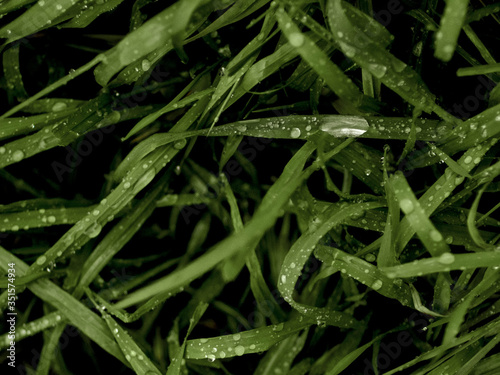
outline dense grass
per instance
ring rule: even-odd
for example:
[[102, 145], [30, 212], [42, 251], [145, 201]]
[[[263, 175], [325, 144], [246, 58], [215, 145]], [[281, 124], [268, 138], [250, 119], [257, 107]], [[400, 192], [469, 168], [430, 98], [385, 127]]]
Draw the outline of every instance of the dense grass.
[[500, 108], [498, 38], [500, 4], [460, 0], [430, 1], [252, 0], [105, 1], [11, 0], [0, 3], [3, 77], [0, 81], [0, 169], [1, 187], [0, 224], [1, 350], [10, 348], [8, 312], [16, 311], [15, 362], [1, 355], [2, 372], [48, 374], [331, 374], [497, 374], [500, 370], [500, 354], [495, 346], [500, 339], [500, 271], [499, 160]]

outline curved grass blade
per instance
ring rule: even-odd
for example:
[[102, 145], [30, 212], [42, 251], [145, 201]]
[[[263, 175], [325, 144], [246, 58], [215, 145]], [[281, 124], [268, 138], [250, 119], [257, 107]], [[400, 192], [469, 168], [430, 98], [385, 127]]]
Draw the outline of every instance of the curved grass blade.
[[307, 142], [289, 162], [278, 180], [267, 193], [258, 209], [250, 221], [241, 232], [236, 233], [224, 239], [203, 255], [191, 262], [188, 266], [165, 277], [131, 294], [116, 304], [115, 308], [125, 308], [157, 295], [166, 295], [172, 290], [176, 290], [181, 286], [185, 285], [208, 271], [219, 263], [259, 240], [269, 228], [273, 225], [280, 214], [280, 209], [294, 191], [311, 172], [301, 172], [306, 161], [316, 147]]
[[303, 234], [294, 244], [289, 251], [284, 259], [278, 283], [278, 288], [284, 299], [295, 309], [309, 318], [317, 320], [318, 324], [323, 323], [336, 326], [345, 327], [355, 327], [360, 324], [351, 315], [337, 311], [302, 304], [295, 301], [293, 297], [296, 283], [308, 258], [312, 253], [319, 240], [335, 226], [341, 223], [346, 219], [354, 215], [363, 213], [364, 211], [383, 206], [384, 205], [377, 202], [349, 204], [344, 208], [333, 207], [324, 212], [320, 217], [318, 227], [312, 227]]
[[411, 306], [411, 291], [408, 286], [400, 280], [395, 280], [389, 277], [375, 266], [357, 257], [348, 254], [338, 249], [321, 245], [317, 249], [315, 253], [321, 261], [336, 268], [341, 270], [342, 273], [351, 277], [382, 295], [389, 298], [396, 299], [406, 306]]

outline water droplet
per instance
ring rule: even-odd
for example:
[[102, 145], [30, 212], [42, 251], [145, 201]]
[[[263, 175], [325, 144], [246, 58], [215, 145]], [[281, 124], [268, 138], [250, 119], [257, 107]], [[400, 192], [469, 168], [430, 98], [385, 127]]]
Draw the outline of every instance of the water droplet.
[[472, 158], [471, 156], [467, 156], [464, 160], [464, 163], [467, 164], [471, 163], [472, 159]]
[[102, 227], [99, 223], [95, 222], [85, 231], [85, 234], [90, 238], [94, 238], [98, 236], [100, 234]]
[[156, 174], [154, 168], [152, 168], [146, 172], [137, 182], [134, 187], [133, 192], [135, 194], [136, 194], [149, 184], [154, 178]]
[[376, 64], [369, 64], [369, 71], [376, 77], [380, 79], [381, 78], [383, 78], [387, 71], [387, 67], [382, 65]]
[[148, 71], [151, 67], [151, 62], [150, 64], [149, 60], [145, 59], [143, 60], [142, 61], [141, 66], [143, 71]]
[[12, 160], [16, 162], [21, 161], [24, 157], [25, 155], [23, 151], [21, 150], [17, 150], [13, 152], [12, 156]]
[[241, 356], [245, 353], [245, 348], [242, 346], [241, 345], [237, 346], [234, 350], [236, 355]]
[[383, 283], [381, 280], [377, 279], [371, 286], [372, 289], [377, 290], [378, 290], [382, 287]]
[[453, 254], [449, 252], [445, 252], [438, 258], [439, 263], [444, 264], [452, 264], [455, 260], [455, 258]]
[[245, 125], [239, 125], [235, 128], [240, 132], [244, 132], [247, 131], [247, 126]]
[[281, 281], [284, 285], [286, 283], [287, 279], [286, 275], [281, 275]]
[[400, 205], [401, 208], [405, 214], [409, 214], [413, 212], [414, 208], [414, 206], [413, 202], [409, 199], [406, 198], [401, 200]]
[[55, 223], [56, 219], [56, 217], [54, 216], [49, 216], [47, 219], [48, 222], [51, 223]]
[[304, 43], [304, 37], [301, 33], [295, 32], [294, 32], [290, 34], [289, 39], [290, 44], [295, 47], [301, 47]]
[[300, 137], [301, 133], [300, 129], [298, 128], [293, 128], [291, 131], [290, 135], [292, 138], [296, 138]]
[[58, 112], [63, 110], [67, 108], [67, 104], [63, 102], [56, 102], [52, 107], [52, 111], [54, 112]]
[[276, 332], [282, 331], [284, 327], [284, 323], [279, 323], [279, 324], [274, 326], [273, 329], [273, 331], [278, 331]]
[[45, 255], [43, 255], [39, 257], [36, 261], [37, 264], [39, 265], [43, 265], [46, 261], [47, 260]]
[[434, 229], [430, 231], [430, 236], [432, 240], [437, 242], [443, 240], [443, 238], [440, 232]]
[[187, 141], [184, 137], [184, 139], [178, 141], [174, 143], [174, 148], [178, 150], [180, 150], [185, 147], [185, 146], [187, 142]]
[[369, 124], [364, 118], [355, 116], [343, 116], [339, 117], [335, 116], [329, 116], [323, 119], [323, 123], [320, 127], [321, 130], [333, 136], [338, 137], [354, 137], [362, 135], [369, 129]]
[[125, 188], [123, 189], [127, 189], [130, 188], [131, 185], [130, 182], [125, 182], [123, 187]]
[[4, 154], [6, 150], [5, 147], [0, 147], [0, 154]]

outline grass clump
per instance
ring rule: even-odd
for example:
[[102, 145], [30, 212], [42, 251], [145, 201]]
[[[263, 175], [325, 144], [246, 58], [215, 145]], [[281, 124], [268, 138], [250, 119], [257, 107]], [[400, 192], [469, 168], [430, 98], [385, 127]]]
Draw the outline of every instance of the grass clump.
[[[2, 366], [11, 366], [19, 373], [50, 374], [111, 373], [164, 374], [496, 374], [499, 370], [500, 219], [498, 215], [500, 106], [497, 83], [500, 79], [496, 39], [498, 4], [468, 1], [388, 2], [325, 0], [187, 0], [152, 2], [39, 0], [0, 3], [3, 77], [0, 81], [0, 171], [1, 175], [0, 236], [0, 306], [5, 315], [16, 311], [15, 361], [2, 358]], [[0, 348], [8, 350], [12, 344], [6, 317], [1, 324]]]

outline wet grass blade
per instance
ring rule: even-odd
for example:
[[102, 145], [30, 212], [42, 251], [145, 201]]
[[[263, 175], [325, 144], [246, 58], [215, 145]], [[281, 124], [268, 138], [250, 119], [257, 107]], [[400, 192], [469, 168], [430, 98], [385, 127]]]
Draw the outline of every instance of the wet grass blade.
[[458, 38], [466, 17], [469, 0], [448, 0], [441, 20], [439, 30], [435, 36], [435, 56], [441, 60], [446, 62], [451, 60], [456, 47]]

